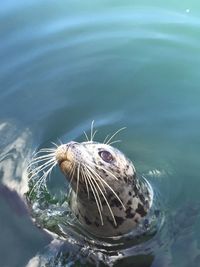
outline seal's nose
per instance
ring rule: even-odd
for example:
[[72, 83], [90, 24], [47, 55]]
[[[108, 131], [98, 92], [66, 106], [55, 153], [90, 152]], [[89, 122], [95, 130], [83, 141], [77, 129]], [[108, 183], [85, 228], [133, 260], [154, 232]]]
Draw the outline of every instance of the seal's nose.
[[75, 147], [78, 143], [73, 141], [71, 141], [66, 144], [61, 145], [56, 149], [55, 156], [58, 163], [59, 164], [60, 164], [64, 161], [71, 161], [73, 158], [73, 152], [72, 152]]
[[66, 154], [68, 147], [66, 144], [62, 144], [64, 145], [60, 145], [56, 150], [55, 153], [55, 157], [58, 163], [63, 162], [61, 161], [67, 160], [67, 152]]

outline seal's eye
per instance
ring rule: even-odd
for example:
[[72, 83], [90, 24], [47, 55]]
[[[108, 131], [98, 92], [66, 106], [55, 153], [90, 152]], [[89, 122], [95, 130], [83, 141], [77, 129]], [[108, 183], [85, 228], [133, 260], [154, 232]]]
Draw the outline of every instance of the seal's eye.
[[105, 150], [102, 151], [101, 152], [100, 150], [99, 155], [105, 162], [110, 163], [114, 160], [114, 159], [111, 153]]

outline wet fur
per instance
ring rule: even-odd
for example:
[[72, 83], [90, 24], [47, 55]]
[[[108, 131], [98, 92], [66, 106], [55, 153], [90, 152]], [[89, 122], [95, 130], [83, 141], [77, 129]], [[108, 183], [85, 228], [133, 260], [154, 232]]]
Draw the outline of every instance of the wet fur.
[[[38, 164], [40, 165], [32, 169], [32, 179], [36, 177], [39, 173], [44, 172], [42, 176], [37, 181], [31, 191], [30, 194], [37, 188], [46, 183], [46, 179], [57, 163], [68, 180], [72, 189], [70, 199], [70, 205], [72, 210], [83, 227], [89, 232], [95, 235], [103, 237], [107, 237], [123, 235], [136, 227], [141, 219], [146, 216], [151, 206], [153, 196], [150, 187], [147, 183], [143, 183], [137, 178], [136, 171], [131, 161], [120, 151], [110, 145], [113, 138], [121, 129], [109, 138], [108, 136], [103, 143], [98, 143], [93, 141], [96, 132], [93, 132], [93, 124], [92, 126], [90, 140], [87, 136], [87, 142], [78, 143], [76, 142], [70, 142], [51, 149], [43, 149], [37, 152], [31, 163], [29, 165], [29, 169]], [[112, 154], [114, 159], [112, 163], [104, 162], [98, 154], [103, 150], [108, 151]]]

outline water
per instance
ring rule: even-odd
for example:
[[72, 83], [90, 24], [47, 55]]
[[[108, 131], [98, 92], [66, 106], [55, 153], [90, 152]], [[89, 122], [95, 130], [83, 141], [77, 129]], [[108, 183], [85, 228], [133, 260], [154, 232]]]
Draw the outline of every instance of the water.
[[[0, 265], [3, 267], [42, 266], [46, 260], [50, 267], [61, 261], [60, 266], [94, 266], [98, 258], [98, 251], [94, 250], [93, 263], [85, 262], [88, 251], [82, 257], [79, 246], [55, 239], [34, 224], [23, 200], [23, 195], [28, 188], [25, 172], [26, 160], [35, 149], [46, 146], [51, 146], [51, 141], [58, 142], [58, 137], [64, 142], [71, 140], [83, 140], [83, 130], [89, 131], [92, 119], [99, 131], [97, 138], [100, 142], [108, 134], [123, 126], [128, 128], [118, 137], [124, 141], [117, 146], [133, 160], [138, 171], [146, 176], [159, 193], [164, 204], [165, 223], [151, 243], [151, 254], [137, 256], [137, 250], [131, 249], [115, 263], [116, 255], [106, 258], [106, 263], [118, 266], [183, 266], [200, 266], [199, 203], [199, 142], [200, 129], [199, 120], [200, 112], [199, 99], [200, 95], [199, 84], [200, 52], [199, 42], [200, 20], [200, 7], [197, 1], [125, 1], [18, 1], [10, 0], [1, 2], [0, 15], [0, 104], [1, 108], [0, 127], [1, 166], [0, 171], [0, 226], [1, 230], [0, 247]], [[66, 188], [66, 183], [62, 176], [56, 175], [51, 178], [49, 186], [52, 195], [60, 196]], [[79, 259], [73, 257], [74, 254], [80, 255]]]

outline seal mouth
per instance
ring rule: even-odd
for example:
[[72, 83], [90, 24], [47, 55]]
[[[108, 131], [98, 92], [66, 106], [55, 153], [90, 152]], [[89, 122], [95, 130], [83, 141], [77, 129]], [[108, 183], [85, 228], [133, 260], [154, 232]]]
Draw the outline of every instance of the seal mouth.
[[73, 158], [72, 148], [73, 148], [77, 142], [70, 141], [72, 142], [70, 142], [66, 144], [61, 145], [56, 149], [55, 153], [55, 157], [57, 162], [59, 166], [61, 166], [63, 162], [72, 162]]
[[66, 162], [70, 163], [71, 162], [67, 159], [62, 159], [58, 161], [57, 162], [60, 168], [61, 166], [62, 168], [63, 163]]
[[55, 152], [55, 157], [58, 164], [61, 165], [62, 162], [66, 160], [68, 160], [68, 158], [66, 156], [68, 148], [66, 145], [62, 145], [58, 147]]

